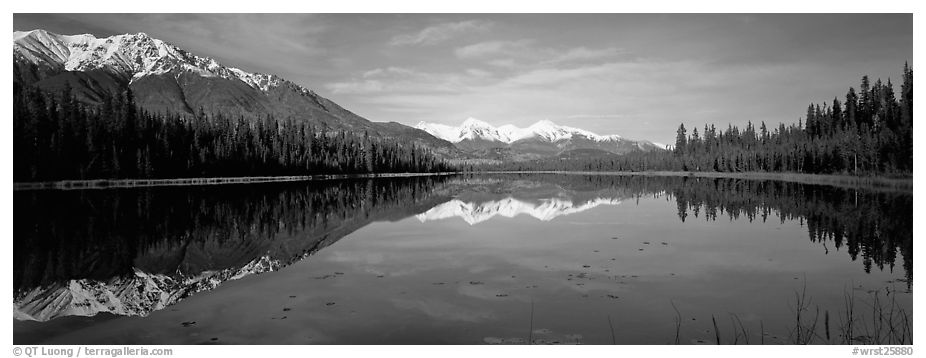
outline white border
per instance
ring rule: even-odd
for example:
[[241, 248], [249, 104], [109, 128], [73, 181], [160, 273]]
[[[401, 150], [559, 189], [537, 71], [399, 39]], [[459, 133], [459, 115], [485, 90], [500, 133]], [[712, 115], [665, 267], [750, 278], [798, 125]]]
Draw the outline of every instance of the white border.
[[[711, 1], [610, 2], [589, 0], [529, 1], [473, 0], [450, 2], [415, 0], [318, 1], [308, 2], [273, 0], [224, 2], [218, 3], [172, 0], [137, 2], [108, 0], [74, 1], [20, 1], [10, 4], [11, 10], [2, 20], [12, 29], [12, 13], [71, 12], [213, 12], [217, 9], [228, 12], [378, 13], [382, 12], [421, 13], [469, 12], [476, 13], [507, 12], [515, 13], [656, 12], [688, 13], [725, 12], [829, 13], [840, 12], [914, 13], [914, 70], [922, 68], [917, 61], [922, 53], [919, 4], [913, 1], [802, 1], [796, 0], [753, 2]], [[274, 355], [324, 355], [377, 357], [381, 356], [462, 357], [470, 358], [474, 355], [509, 357], [521, 355], [558, 357], [564, 355], [593, 355], [602, 354], [635, 357], [668, 356], [721, 357], [780, 357], [785, 356], [850, 357], [852, 346], [573, 346], [330, 346], [189, 346], [160, 346], [173, 349], [176, 357], [222, 356], [247, 357]], [[3, 172], [9, 189], [12, 184], [11, 102], [11, 86], [5, 86], [3, 140]], [[3, 217], [6, 257], [11, 258], [13, 228], [12, 197], [8, 188], [3, 194]], [[922, 167], [922, 148], [925, 144], [915, 145], [914, 179]], [[926, 122], [916, 120], [914, 142], [923, 143], [922, 129]], [[12, 260], [9, 259], [7, 274], [2, 277], [3, 287], [11, 287]], [[12, 57], [7, 57], [7, 69], [4, 73], [6, 83], [12, 83]], [[7, 326], [5, 336], [8, 349], [12, 349], [12, 326]], [[922, 205], [914, 200], [914, 218], [923, 218]], [[921, 237], [918, 223], [914, 225], [914, 240]], [[914, 309], [914, 321], [921, 321], [922, 312]], [[915, 352], [919, 342], [924, 340], [921, 334], [915, 336]], [[923, 192], [914, 186], [914, 197], [922, 197]], [[7, 53], [12, 53], [12, 41], [6, 44]], [[915, 274], [920, 277], [921, 265], [915, 265]], [[12, 306], [6, 311], [12, 319]]]

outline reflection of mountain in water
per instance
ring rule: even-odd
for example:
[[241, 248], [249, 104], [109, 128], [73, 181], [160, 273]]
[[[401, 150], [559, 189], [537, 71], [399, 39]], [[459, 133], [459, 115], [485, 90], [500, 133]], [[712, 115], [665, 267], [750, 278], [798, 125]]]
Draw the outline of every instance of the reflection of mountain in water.
[[46, 321], [53, 318], [67, 316], [92, 316], [103, 312], [120, 315], [145, 316], [153, 311], [161, 309], [195, 293], [213, 289], [225, 281], [274, 270], [284, 265], [280, 261], [263, 256], [239, 268], [232, 268], [216, 271], [207, 271], [191, 277], [165, 274], [149, 274], [137, 269], [131, 275], [115, 277], [109, 280], [73, 279], [23, 291], [15, 303], [14, 319]]
[[596, 198], [589, 201], [576, 203], [568, 199], [556, 198], [540, 199], [536, 201], [523, 201], [510, 196], [503, 199], [478, 203], [474, 202], [464, 202], [456, 198], [415, 216], [422, 222], [458, 217], [472, 225], [486, 221], [498, 215], [509, 218], [523, 214], [531, 216], [542, 221], [550, 221], [557, 217], [569, 215], [585, 211], [603, 205], [615, 205], [620, 204], [621, 200], [608, 198]]
[[124, 315], [147, 315], [193, 294], [212, 289], [226, 281], [282, 268], [305, 258], [373, 221], [404, 219], [415, 214], [420, 222], [459, 216], [472, 225], [496, 217], [513, 217], [523, 214], [545, 220], [644, 197], [675, 198], [679, 220], [729, 218], [733, 220], [766, 220], [771, 216], [806, 223], [811, 242], [820, 243], [826, 253], [843, 250], [854, 260], [860, 258], [866, 271], [876, 268], [893, 270], [896, 260], [901, 257], [908, 287], [912, 287], [912, 194], [858, 191], [825, 186], [729, 179], [563, 175], [479, 175], [473, 176], [320, 181], [316, 182], [103, 190], [14, 192], [14, 318], [43, 321], [70, 315], [90, 316], [103, 312]]
[[146, 315], [198, 292], [213, 289], [225, 281], [274, 270], [303, 259], [372, 221], [400, 219], [425, 210], [444, 199], [437, 188], [445, 179], [412, 178], [404, 179], [348, 180], [303, 183], [113, 190], [16, 192], [14, 203], [17, 218], [14, 251], [14, 302], [16, 318], [42, 321], [69, 315], [91, 316], [103, 312], [121, 315]]

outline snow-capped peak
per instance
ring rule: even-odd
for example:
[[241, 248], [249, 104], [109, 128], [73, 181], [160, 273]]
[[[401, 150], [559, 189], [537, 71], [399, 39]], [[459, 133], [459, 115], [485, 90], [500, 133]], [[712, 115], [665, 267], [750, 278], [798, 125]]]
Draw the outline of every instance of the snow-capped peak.
[[472, 127], [476, 128], [481, 127], [487, 127], [491, 128], [492, 126], [488, 123], [484, 121], [472, 117], [468, 117], [462, 124], [461, 127]]
[[523, 214], [531, 216], [542, 221], [549, 221], [559, 217], [586, 211], [601, 205], [618, 205], [622, 201], [616, 198], [597, 198], [584, 202], [577, 203], [570, 200], [557, 197], [532, 201], [524, 201], [510, 197], [504, 199], [481, 202], [467, 202], [457, 199], [450, 200], [416, 216], [419, 221], [424, 222], [455, 217], [459, 217], [472, 226], [498, 216], [511, 218]]
[[[39, 29], [30, 31], [13, 31], [14, 55], [34, 63], [47, 65], [69, 71], [83, 71], [97, 69], [104, 69], [129, 76], [133, 81], [145, 76], [187, 71], [206, 77], [219, 77], [232, 80], [239, 80], [254, 88], [266, 91], [287, 82], [281, 78], [273, 75], [246, 72], [236, 68], [223, 66], [213, 59], [194, 55], [166, 42], [150, 37], [147, 33], [125, 34], [99, 38], [91, 34], [71, 35], [60, 35]], [[303, 92], [309, 91], [291, 83]]]
[[423, 122], [419, 122], [415, 127], [423, 130], [439, 138], [455, 143], [465, 140], [476, 140], [476, 139], [501, 142], [509, 144], [522, 139], [537, 137], [552, 142], [570, 139], [575, 135], [580, 135], [595, 141], [605, 141], [622, 138], [618, 135], [599, 135], [590, 131], [572, 127], [559, 125], [549, 120], [541, 120], [525, 128], [521, 128], [510, 124], [495, 127], [484, 121], [474, 118], [468, 118], [461, 125], [456, 127], [442, 124]]

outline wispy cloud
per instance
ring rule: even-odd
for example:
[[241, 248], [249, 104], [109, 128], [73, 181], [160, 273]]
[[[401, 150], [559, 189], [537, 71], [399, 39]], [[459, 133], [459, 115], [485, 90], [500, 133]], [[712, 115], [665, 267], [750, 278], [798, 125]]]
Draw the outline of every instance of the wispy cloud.
[[418, 311], [434, 319], [450, 321], [475, 322], [480, 322], [492, 319], [494, 316], [490, 311], [478, 308], [470, 308], [457, 305], [442, 301], [431, 299], [416, 300], [404, 299], [395, 299], [391, 302], [399, 309]]
[[386, 93], [452, 93], [467, 92], [471, 87], [492, 77], [492, 73], [481, 69], [471, 68], [459, 73], [425, 72], [401, 67], [387, 67], [374, 69], [365, 72], [358, 77], [349, 80], [326, 84], [325, 87], [336, 94], [372, 95]]
[[495, 40], [476, 43], [456, 48], [454, 52], [457, 58], [464, 60], [480, 60], [491, 66], [506, 68], [512, 68], [516, 67], [525, 68], [548, 67], [566, 63], [574, 63], [604, 60], [613, 60], [619, 58], [630, 59], [632, 54], [624, 50], [614, 47], [591, 48], [583, 46], [561, 49], [537, 46], [537, 41], [530, 39], [521, 39], [519, 40]]
[[457, 22], [447, 22], [427, 27], [415, 33], [398, 35], [393, 37], [389, 43], [390, 45], [397, 46], [426, 45], [434, 45], [448, 40], [460, 34], [487, 31], [493, 24], [492, 22], [480, 20], [468, 20]]
[[497, 67], [508, 68], [513, 68], [519, 65], [517, 63], [514, 59], [509, 58], [505, 58], [503, 59], [498, 59], [486, 61], [486, 64]]
[[[329, 84], [328, 89], [340, 95], [346, 95], [365, 105], [380, 107], [391, 113], [401, 113], [413, 121], [423, 120], [454, 125], [468, 116], [504, 123], [526, 125], [542, 118], [557, 118], [567, 125], [572, 124], [601, 133], [617, 133], [629, 138], [663, 140], [665, 129], [644, 124], [662, 118], [678, 118], [678, 113], [687, 113], [686, 120], [704, 122], [718, 114], [692, 111], [708, 98], [746, 93], [735, 84], [761, 82], [777, 88], [785, 85], [775, 77], [783, 71], [793, 71], [785, 68], [747, 68], [718, 70], [693, 61], [650, 61], [618, 60], [604, 63], [592, 62], [559, 61], [553, 56], [538, 64], [527, 67], [493, 71], [472, 67], [453, 72], [432, 72], [403, 68], [378, 68], [359, 75], [354, 80]], [[561, 51], [572, 59], [621, 54], [617, 51]]]
[[564, 51], [558, 52], [547, 62], [552, 63], [556, 63], [581, 60], [592, 60], [615, 57], [623, 55], [630, 55], [627, 51], [612, 47], [598, 48], [598, 49], [583, 47], [576, 47]]
[[628, 116], [625, 114], [574, 114], [572, 115], [568, 115], [562, 118], [571, 119], [602, 119], [621, 118], [625, 118]]
[[532, 52], [530, 46], [534, 40], [525, 39], [513, 41], [489, 41], [481, 42], [461, 47], [454, 50], [457, 57], [465, 59], [483, 58], [503, 56], [520, 55]]

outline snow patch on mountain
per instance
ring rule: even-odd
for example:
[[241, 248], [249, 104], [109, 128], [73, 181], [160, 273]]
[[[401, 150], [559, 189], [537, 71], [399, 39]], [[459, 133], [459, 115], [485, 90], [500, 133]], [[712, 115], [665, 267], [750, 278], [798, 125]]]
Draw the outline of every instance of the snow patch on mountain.
[[[277, 76], [258, 73], [250, 73], [237, 68], [224, 66], [213, 59], [194, 55], [166, 42], [151, 37], [144, 33], [116, 35], [108, 37], [98, 38], [91, 34], [71, 35], [59, 35], [39, 29], [25, 32], [13, 31], [14, 55], [36, 64], [45, 64], [68, 71], [84, 71], [96, 69], [102, 69], [128, 75], [133, 81], [146, 76], [176, 72], [189, 71], [205, 77], [219, 77], [232, 80], [239, 80], [254, 88], [265, 92], [289, 82]], [[296, 86], [302, 93], [312, 93], [309, 90]]]

